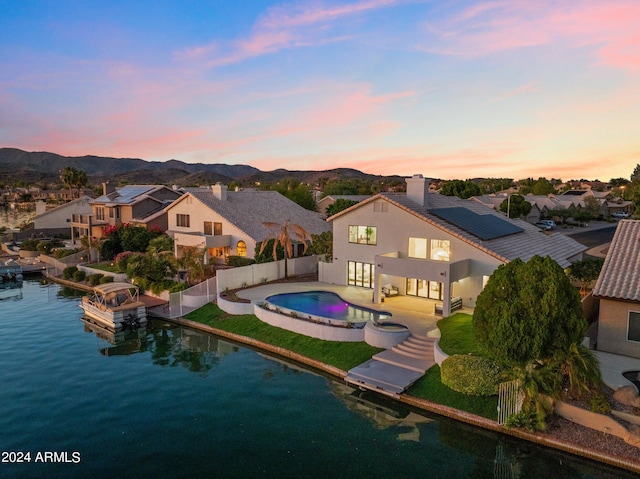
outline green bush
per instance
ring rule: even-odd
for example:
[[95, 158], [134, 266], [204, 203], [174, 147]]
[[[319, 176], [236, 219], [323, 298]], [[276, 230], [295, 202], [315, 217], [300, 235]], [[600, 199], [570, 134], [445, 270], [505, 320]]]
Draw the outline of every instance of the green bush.
[[73, 273], [73, 280], [77, 282], [81, 282], [85, 280], [86, 276], [86, 273], [83, 271], [78, 270]]
[[535, 412], [522, 410], [521, 412], [512, 415], [507, 418], [505, 425], [508, 428], [515, 428], [533, 431], [541, 430], [541, 428], [536, 415]]
[[72, 279], [74, 274], [79, 270], [76, 266], [70, 266], [66, 268], [65, 268], [62, 273], [64, 279], [68, 280]]
[[100, 273], [96, 273], [88, 276], [87, 279], [89, 283], [91, 286], [95, 286], [99, 284], [101, 280], [104, 275]]
[[104, 277], [100, 278], [100, 284], [110, 283], [114, 281], [114, 277], [112, 276], [102, 276]]
[[601, 414], [606, 415], [610, 414], [611, 410], [611, 406], [606, 397], [602, 394], [598, 394], [591, 397], [588, 402], [591, 411], [597, 413]]
[[37, 251], [38, 249], [38, 245], [41, 241], [41, 239], [33, 238], [29, 239], [28, 239], [21, 242], [20, 247], [22, 250], [29, 251]]
[[489, 359], [477, 356], [467, 355], [452, 355], [445, 360], [441, 366], [441, 377], [442, 383], [455, 391], [469, 395], [486, 396], [498, 395], [502, 374], [502, 369], [495, 363]]
[[250, 265], [255, 263], [257, 262], [253, 259], [245, 257], [237, 256], [233, 256], [233, 255], [227, 257], [227, 265], [233, 267], [240, 267]]
[[54, 258], [59, 259], [69, 256], [76, 253], [80, 251], [78, 248], [74, 248], [76, 249], [54, 249], [53, 254]]
[[64, 245], [63, 241], [58, 239], [50, 240], [40, 241], [37, 245], [37, 251], [43, 254], [51, 254], [52, 250], [56, 248], [63, 247]]

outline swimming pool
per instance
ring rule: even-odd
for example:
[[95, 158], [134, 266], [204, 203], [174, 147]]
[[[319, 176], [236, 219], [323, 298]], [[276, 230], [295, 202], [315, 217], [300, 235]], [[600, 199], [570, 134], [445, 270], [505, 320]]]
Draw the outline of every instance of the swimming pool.
[[308, 291], [304, 292], [288, 293], [273, 295], [266, 298], [266, 301], [274, 306], [309, 315], [343, 321], [357, 324], [361, 323], [363, 327], [367, 321], [373, 321], [375, 322], [386, 319], [392, 316], [389, 312], [378, 311], [347, 302], [336, 293], [325, 291]]

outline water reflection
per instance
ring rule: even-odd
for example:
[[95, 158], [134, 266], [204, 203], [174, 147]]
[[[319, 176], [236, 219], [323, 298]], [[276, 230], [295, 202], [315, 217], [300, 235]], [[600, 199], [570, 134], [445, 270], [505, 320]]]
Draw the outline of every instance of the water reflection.
[[85, 332], [95, 334], [98, 352], [105, 356], [120, 356], [148, 352], [153, 364], [172, 367], [183, 367], [193, 372], [205, 373], [211, 369], [225, 356], [240, 349], [236, 346], [214, 336], [178, 326], [164, 321], [152, 319], [148, 322], [146, 327], [134, 330], [126, 330], [115, 333], [83, 319], [84, 328]]

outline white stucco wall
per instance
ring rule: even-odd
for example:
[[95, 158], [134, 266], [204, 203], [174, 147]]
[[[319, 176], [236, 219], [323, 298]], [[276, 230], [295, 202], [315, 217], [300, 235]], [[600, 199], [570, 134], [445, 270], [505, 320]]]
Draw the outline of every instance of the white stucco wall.
[[[244, 241], [247, 247], [247, 258], [254, 258], [256, 241], [241, 230], [214, 211], [209, 208], [194, 197], [187, 194], [185, 196], [172, 204], [167, 210], [168, 216], [168, 230], [183, 233], [198, 233], [204, 235], [204, 221], [222, 223], [222, 235], [231, 235], [230, 248], [230, 255], [237, 255], [237, 242]], [[176, 219], [178, 214], [190, 215], [190, 227], [178, 227]], [[202, 240], [204, 245], [204, 236]]]
[[34, 219], [34, 229], [63, 228], [67, 227], [71, 230], [71, 219], [73, 214], [91, 214], [91, 206], [88, 198], [82, 198], [62, 205], [47, 211], [41, 215], [36, 216]]

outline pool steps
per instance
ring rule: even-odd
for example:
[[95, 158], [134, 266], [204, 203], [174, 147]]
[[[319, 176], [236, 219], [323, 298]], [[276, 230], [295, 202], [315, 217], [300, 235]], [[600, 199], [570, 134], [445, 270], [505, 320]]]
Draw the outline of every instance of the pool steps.
[[434, 352], [434, 343], [436, 339], [411, 335], [410, 337], [392, 348], [381, 352], [375, 355], [368, 361], [348, 371], [346, 381], [359, 387], [373, 390], [387, 395], [396, 396], [403, 392], [426, 372], [429, 368], [435, 364]]

